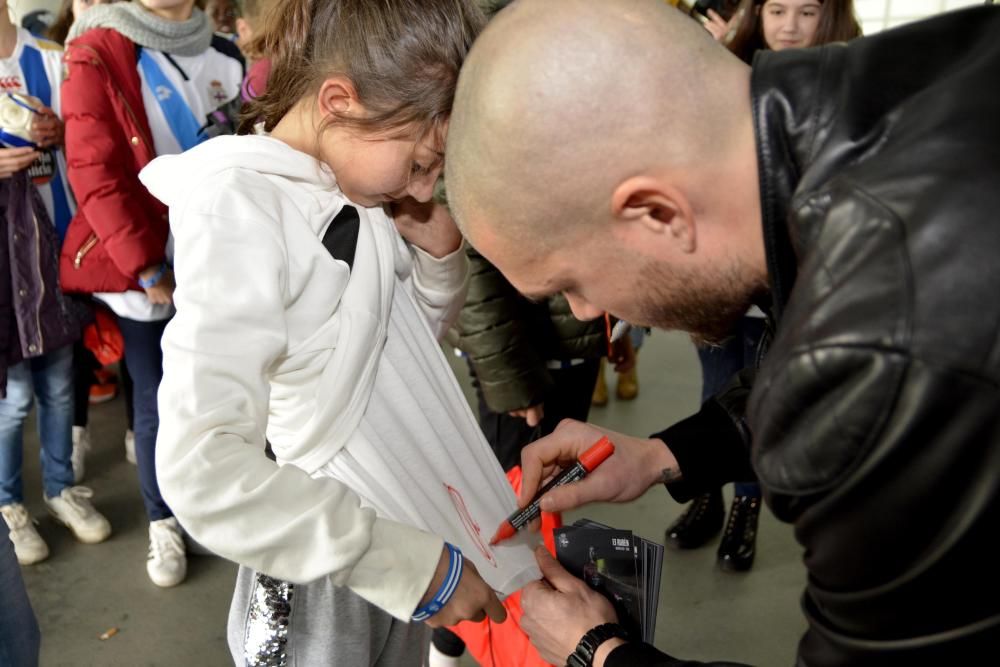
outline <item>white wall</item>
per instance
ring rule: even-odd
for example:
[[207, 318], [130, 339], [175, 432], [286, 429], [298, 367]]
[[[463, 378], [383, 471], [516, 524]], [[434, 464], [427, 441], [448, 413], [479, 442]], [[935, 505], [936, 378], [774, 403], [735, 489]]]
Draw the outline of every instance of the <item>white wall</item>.
[[984, 0], [854, 0], [857, 15], [862, 24], [863, 34], [868, 35], [878, 31], [945, 11], [962, 7], [984, 4]]
[[15, 19], [15, 23], [19, 24], [21, 16], [37, 9], [47, 9], [55, 14], [61, 5], [61, 0], [9, 0], [8, 4], [12, 15]]

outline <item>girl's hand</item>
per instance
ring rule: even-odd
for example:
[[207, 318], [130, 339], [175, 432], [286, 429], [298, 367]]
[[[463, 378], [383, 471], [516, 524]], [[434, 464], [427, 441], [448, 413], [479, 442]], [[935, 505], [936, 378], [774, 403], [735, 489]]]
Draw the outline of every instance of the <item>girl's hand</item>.
[[718, 41], [724, 43], [730, 31], [734, 25], [740, 12], [735, 13], [729, 21], [724, 20], [721, 15], [709, 8], [707, 15], [708, 19], [703, 25], [712, 35]]
[[[144, 288], [147, 297], [151, 303], [167, 305], [172, 303], [172, 297], [175, 286], [172, 269], [166, 269], [163, 275], [157, 283], [150, 287]], [[139, 277], [147, 280], [152, 279], [160, 269], [161, 264], [159, 264], [149, 267], [140, 273]]]
[[[430, 627], [447, 627], [464, 620], [479, 622], [488, 616], [493, 622], [500, 623], [506, 621], [506, 611], [492, 589], [483, 580], [471, 561], [465, 561], [458, 587], [445, 606], [436, 614], [425, 621]], [[443, 582], [449, 570], [450, 554], [446, 545], [442, 552], [436, 572], [421, 602], [421, 606], [430, 601]]]
[[508, 414], [513, 417], [525, 419], [528, 426], [533, 428], [539, 424], [544, 417], [544, 403], [539, 404], [522, 409], [511, 411]]
[[14, 174], [30, 166], [40, 156], [39, 152], [29, 147], [24, 147], [20, 148], [0, 148], [0, 179], [5, 179], [10, 177]]
[[436, 258], [445, 257], [459, 248], [462, 242], [462, 236], [445, 206], [432, 202], [421, 203], [408, 197], [391, 203], [391, 212], [398, 231], [405, 240]]
[[47, 107], [42, 107], [38, 115], [36, 115], [32, 123], [31, 132], [32, 138], [40, 147], [45, 148], [52, 146], [62, 145], [64, 133], [64, 124], [53, 111], [53, 110]]

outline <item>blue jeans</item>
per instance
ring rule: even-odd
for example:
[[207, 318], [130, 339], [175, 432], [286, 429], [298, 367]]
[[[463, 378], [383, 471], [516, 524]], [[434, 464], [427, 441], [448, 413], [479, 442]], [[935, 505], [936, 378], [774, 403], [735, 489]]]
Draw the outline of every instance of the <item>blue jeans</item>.
[[9, 538], [9, 530], [5, 521], [0, 518], [0, 590], [3, 596], [3, 602], [0, 606], [0, 667], [33, 667], [38, 665], [40, 638], [40, 631], [26, 591], [20, 567], [17, 561], [12, 542]]
[[157, 392], [163, 374], [161, 340], [168, 320], [147, 322], [118, 317], [118, 323], [123, 337], [125, 349], [124, 360], [133, 383], [133, 406], [136, 459], [141, 492], [148, 519], [154, 521], [170, 518], [174, 515], [163, 499], [158, 486], [155, 467], [155, 447], [159, 421], [158, 417]]
[[71, 459], [74, 400], [73, 392], [72, 345], [68, 345], [47, 354], [20, 362], [8, 370], [7, 395], [0, 403], [0, 506], [23, 501], [22, 476], [23, 452], [23, 426], [37, 396], [37, 413], [39, 437], [41, 444], [41, 466], [44, 492], [47, 497], [55, 497], [74, 483]]
[[[731, 378], [745, 368], [751, 367], [755, 364], [756, 350], [765, 329], [765, 319], [756, 317], [743, 317], [727, 340], [720, 346], [698, 346], [697, 351], [701, 362], [703, 379], [702, 403], [724, 389]], [[755, 480], [735, 483], [735, 495], [740, 496], [761, 497], [761, 488]]]

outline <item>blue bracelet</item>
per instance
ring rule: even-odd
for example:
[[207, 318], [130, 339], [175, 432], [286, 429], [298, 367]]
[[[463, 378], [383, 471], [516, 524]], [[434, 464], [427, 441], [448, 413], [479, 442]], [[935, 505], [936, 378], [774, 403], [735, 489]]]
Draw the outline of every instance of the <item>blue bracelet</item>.
[[464, 559], [460, 550], [449, 543], [445, 543], [450, 555], [449, 568], [443, 583], [430, 601], [417, 609], [411, 617], [413, 621], [425, 621], [437, 613], [445, 606], [456, 591], [462, 575]]
[[163, 277], [167, 268], [166, 262], [163, 262], [155, 275], [148, 279], [138, 278], [139, 285], [144, 288], [150, 288], [156, 285]]

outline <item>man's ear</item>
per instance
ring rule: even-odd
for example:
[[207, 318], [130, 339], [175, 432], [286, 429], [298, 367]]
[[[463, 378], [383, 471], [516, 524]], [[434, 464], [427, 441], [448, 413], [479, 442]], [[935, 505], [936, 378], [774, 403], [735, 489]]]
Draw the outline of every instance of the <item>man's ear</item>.
[[331, 116], [360, 115], [362, 110], [354, 84], [345, 76], [334, 76], [325, 80], [321, 86], [318, 96], [319, 110], [323, 117]]
[[682, 252], [691, 253], [696, 249], [696, 233], [692, 209], [689, 201], [679, 189], [654, 177], [643, 175], [628, 178], [616, 187], [612, 196], [612, 215], [616, 221], [636, 223], [650, 233], [661, 235], [679, 243]]

